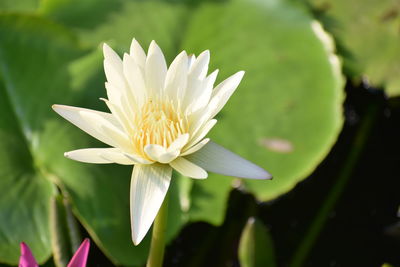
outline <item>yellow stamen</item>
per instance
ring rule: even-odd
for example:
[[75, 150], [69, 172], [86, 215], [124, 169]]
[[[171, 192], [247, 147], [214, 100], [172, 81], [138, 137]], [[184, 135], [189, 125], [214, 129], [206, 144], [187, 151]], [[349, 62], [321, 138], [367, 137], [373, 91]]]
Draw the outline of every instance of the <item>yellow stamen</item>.
[[144, 147], [149, 144], [156, 144], [168, 148], [174, 140], [182, 134], [188, 133], [189, 127], [187, 118], [181, 110], [179, 103], [174, 105], [171, 101], [163, 101], [151, 99], [144, 105], [135, 117], [133, 121], [134, 127], [133, 133], [131, 139], [133, 147], [136, 153], [146, 159], [149, 159], [144, 151]]

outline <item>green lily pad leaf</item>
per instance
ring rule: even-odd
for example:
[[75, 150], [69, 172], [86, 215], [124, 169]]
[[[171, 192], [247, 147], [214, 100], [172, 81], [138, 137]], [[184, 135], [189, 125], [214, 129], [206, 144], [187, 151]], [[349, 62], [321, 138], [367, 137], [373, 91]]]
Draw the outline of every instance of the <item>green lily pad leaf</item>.
[[175, 3], [177, 4], [158, 1], [136, 2], [126, 2], [122, 7], [120, 12], [114, 14], [110, 14], [102, 24], [94, 30], [93, 29], [80, 31], [80, 34], [82, 42], [93, 46], [97, 46], [103, 42], [106, 42], [116, 50], [122, 52], [129, 51], [129, 47], [133, 37], [139, 41], [143, 48], [147, 48], [152, 40], [156, 40], [158, 44], [162, 49], [169, 63], [177, 55], [178, 49], [177, 43], [181, 37], [188, 15], [188, 9], [184, 4]]
[[246, 224], [241, 236], [239, 246], [239, 252], [238, 252], [240, 264], [243, 267], [255, 267], [259, 266], [270, 267], [276, 267], [273, 242], [266, 227], [260, 221], [255, 218], [250, 218]]
[[190, 221], [202, 221], [210, 223], [214, 225], [218, 225], [222, 224], [225, 214], [227, 204], [227, 200], [229, 196], [229, 192], [231, 191], [232, 178], [226, 177], [210, 177], [206, 179], [199, 181], [193, 181], [193, 183], [190, 192], [190, 202], [189, 217]]
[[[246, 71], [243, 81], [217, 118], [219, 121], [211, 132], [212, 139], [218, 143], [265, 168], [276, 177], [271, 181], [242, 180], [247, 188], [262, 200], [270, 200], [288, 191], [313, 171], [331, 149], [342, 127], [343, 78], [340, 74], [340, 65], [333, 52], [333, 42], [318, 24], [302, 9], [287, 1], [267, 0], [269, 1], [240, 1], [224, 4], [203, 4], [194, 15], [181, 46], [196, 54], [205, 49], [211, 49], [211, 69], [221, 68], [220, 76], [225, 78], [240, 70]], [[220, 180], [222, 176], [210, 174], [208, 179]], [[200, 184], [204, 181], [195, 181]]]
[[49, 105], [45, 106], [47, 102], [56, 92], [51, 93], [50, 88], [60, 88], [67, 80], [67, 75], [63, 74], [65, 63], [76, 55], [74, 47], [74, 42], [69, 35], [55, 25], [34, 17], [13, 15], [0, 15], [0, 74], [1, 79], [0, 90], [0, 138], [0, 157], [1, 161], [0, 184], [2, 191], [0, 198], [0, 261], [11, 264], [17, 264], [20, 254], [19, 243], [23, 241], [29, 245], [38, 262], [42, 263], [51, 255], [51, 242], [49, 224], [50, 199], [55, 193], [55, 188], [41, 161], [37, 157], [37, 153], [40, 148], [40, 141], [38, 135], [48, 114]]
[[392, 97], [400, 95], [400, 77], [399, 73], [400, 65], [400, 51], [399, 47], [400, 39], [399, 33], [400, 19], [400, 6], [398, 1], [394, 0], [384, 0], [380, 1], [368, 0], [356, 0], [352, 1], [340, 0], [308, 0], [315, 9], [323, 14], [322, 19], [325, 19], [326, 25], [339, 41], [343, 47], [343, 52], [345, 67], [349, 70], [349, 74], [356, 78], [362, 76], [368, 79], [371, 84], [377, 87], [380, 86], [384, 87], [388, 95]]
[[185, 28], [185, 22], [188, 18], [188, 7], [181, 3], [172, 3], [164, 1], [135, 1], [113, 0], [91, 0], [87, 1], [73, 0], [62, 1], [58, 0], [44, 0], [39, 11], [45, 16], [72, 27], [80, 35], [80, 39], [85, 46], [90, 47], [96, 47], [103, 42], [107, 42], [115, 50], [122, 52], [129, 51], [129, 46], [133, 37], [137, 39], [143, 47], [147, 47], [152, 40], [156, 40], [169, 60], [176, 56], [177, 48], [181, 35]]
[[[44, 262], [51, 254], [49, 227], [48, 219], [49, 213], [49, 202], [54, 190], [52, 184], [36, 170], [28, 147], [15, 114], [8, 100], [8, 95], [4, 86], [0, 86], [0, 113], [3, 114], [0, 118], [0, 157], [1, 161], [0, 182], [0, 187], [2, 191], [0, 198], [0, 262], [11, 264], [17, 264], [20, 255], [19, 242], [24, 242], [28, 244], [39, 262]], [[2, 25], [0, 17], [0, 33]], [[0, 44], [0, 52], [4, 48]]]
[[0, 1], [0, 11], [8, 11], [31, 12], [36, 10], [39, 6], [39, 4], [40, 0], [17, 0], [19, 1], [11, 0], [4, 0]]
[[103, 22], [109, 13], [114, 12], [120, 9], [123, 0], [87, 0], [83, 1], [79, 0], [42, 0], [39, 9], [40, 14], [53, 20], [63, 24], [69, 27], [80, 29], [83, 28], [92, 28]]

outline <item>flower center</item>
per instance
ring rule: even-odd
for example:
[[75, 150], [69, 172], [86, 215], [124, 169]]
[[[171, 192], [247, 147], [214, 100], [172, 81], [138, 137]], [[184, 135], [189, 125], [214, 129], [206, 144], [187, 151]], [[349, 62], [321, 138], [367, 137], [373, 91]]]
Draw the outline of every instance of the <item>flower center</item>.
[[143, 105], [139, 113], [134, 120], [135, 128], [135, 132], [132, 137], [134, 148], [136, 152], [145, 158], [148, 158], [144, 151], [144, 147], [149, 144], [156, 144], [168, 148], [173, 141], [179, 136], [188, 132], [188, 121], [185, 115], [181, 112], [180, 105], [175, 105], [170, 101], [150, 100], [147, 103]]

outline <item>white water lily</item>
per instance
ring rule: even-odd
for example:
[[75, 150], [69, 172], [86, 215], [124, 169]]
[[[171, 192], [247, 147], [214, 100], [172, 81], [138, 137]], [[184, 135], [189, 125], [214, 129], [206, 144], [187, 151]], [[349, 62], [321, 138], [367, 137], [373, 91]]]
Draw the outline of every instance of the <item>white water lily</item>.
[[115, 163], [134, 166], [131, 181], [130, 202], [132, 237], [134, 244], [139, 244], [146, 234], [154, 220], [168, 190], [173, 169], [185, 176], [197, 179], [207, 178], [207, 170], [229, 176], [257, 179], [270, 179], [271, 175], [265, 170], [218, 145], [205, 137], [217, 121], [213, 119], [226, 103], [241, 81], [244, 72], [240, 71], [213, 88], [218, 70], [208, 75], [209, 51], [205, 51], [197, 57], [189, 55], [184, 51], [179, 54], [167, 69], [163, 53], [154, 41], [150, 44], [147, 55], [137, 41], [133, 39], [129, 54], [125, 53], [122, 60], [108, 45], [104, 44], [104, 68], [107, 79], [106, 86], [108, 99], [103, 99], [111, 113], [55, 104], [52, 108], [60, 115], [90, 135], [112, 147], [110, 148], [90, 148], [76, 150], [64, 153], [67, 158], [88, 163]]

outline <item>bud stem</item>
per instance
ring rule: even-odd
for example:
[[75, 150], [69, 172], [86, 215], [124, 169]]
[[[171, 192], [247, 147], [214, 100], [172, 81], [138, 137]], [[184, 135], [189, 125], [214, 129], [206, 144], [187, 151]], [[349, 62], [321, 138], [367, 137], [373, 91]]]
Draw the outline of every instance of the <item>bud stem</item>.
[[147, 262], [147, 267], [161, 267], [163, 263], [164, 252], [165, 248], [165, 236], [167, 223], [168, 211], [168, 194], [167, 194], [160, 209], [154, 222], [153, 227], [151, 243], [150, 250]]

